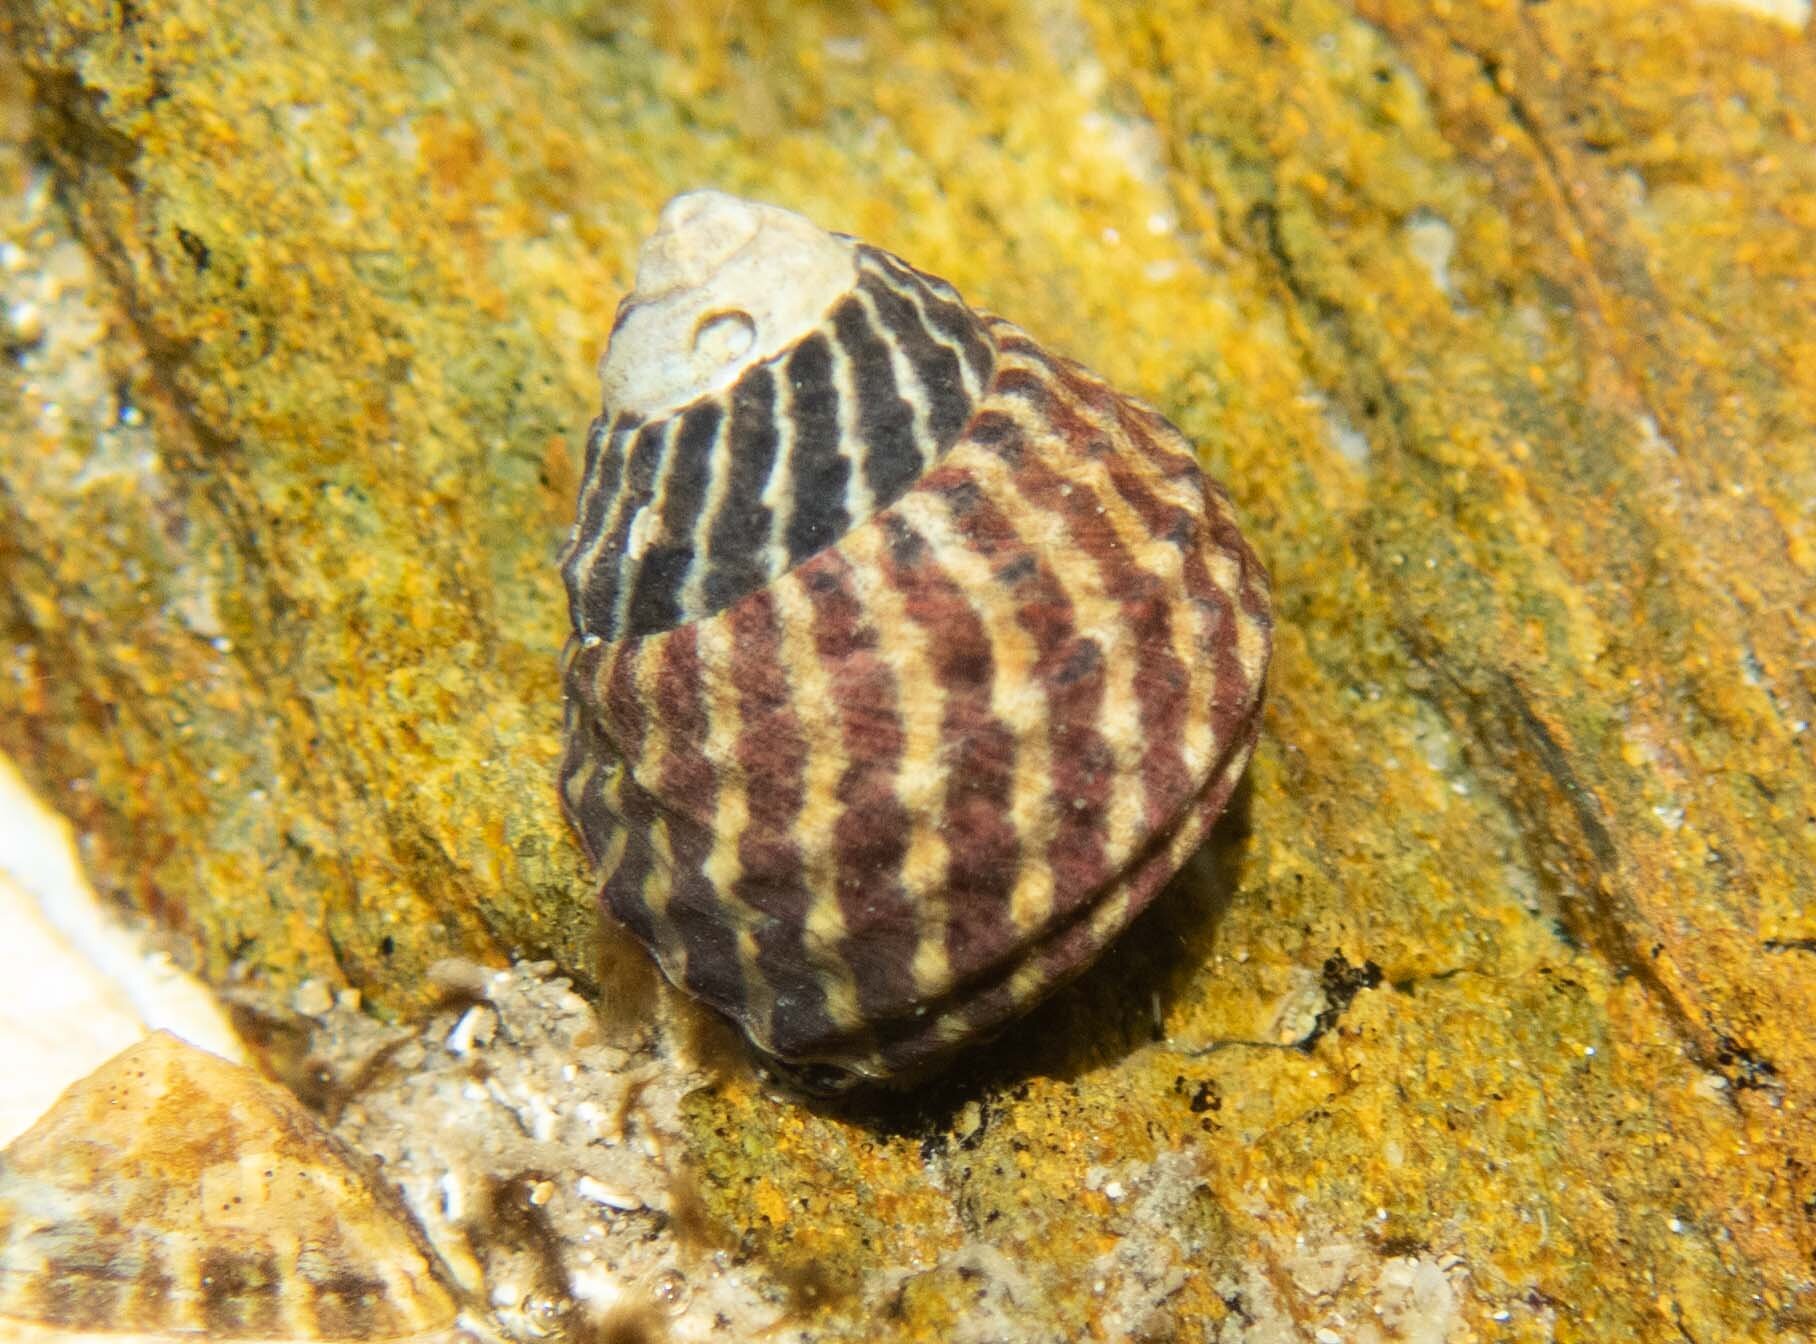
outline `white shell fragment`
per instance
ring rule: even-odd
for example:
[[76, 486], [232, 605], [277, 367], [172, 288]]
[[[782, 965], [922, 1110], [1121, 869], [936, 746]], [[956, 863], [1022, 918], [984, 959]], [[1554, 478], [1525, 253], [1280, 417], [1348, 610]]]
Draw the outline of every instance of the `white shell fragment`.
[[463, 1339], [456, 1298], [438, 1261], [396, 1205], [296, 1100], [249, 1069], [226, 1062], [164, 1033], [155, 1033], [73, 1086], [39, 1122], [0, 1155], [0, 1344], [24, 1340], [173, 1341], [177, 1340], [450, 1341]]

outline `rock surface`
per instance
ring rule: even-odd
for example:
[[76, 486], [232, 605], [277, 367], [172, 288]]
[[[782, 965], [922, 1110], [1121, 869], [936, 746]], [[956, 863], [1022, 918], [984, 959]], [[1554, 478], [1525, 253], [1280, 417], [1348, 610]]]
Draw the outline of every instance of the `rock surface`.
[[[1100, 969], [931, 1091], [854, 1112], [779, 1102], [731, 1059], [681, 1106], [705, 1213], [738, 1254], [800, 1284], [799, 1325], [826, 1338], [1798, 1339], [1816, 1330], [1816, 731], [1816, 41], [1740, 7], [1559, 0], [1542, 6], [1337, 3], [901, 5], [865, 19], [835, 5], [498, 6], [397, 11], [171, 0], [0, 0], [9, 52], [6, 169], [28, 203], [48, 162], [77, 248], [47, 212], [2, 239], [7, 361], [0, 365], [0, 616], [13, 657], [0, 743], [77, 824], [102, 887], [192, 937], [215, 982], [350, 984], [390, 1015], [426, 1009], [439, 957], [545, 956], [599, 988], [586, 879], [553, 797], [561, 595], [555, 571], [600, 349], [637, 240], [670, 193], [706, 183], [783, 204], [891, 248], [1161, 407], [1199, 442], [1273, 571], [1279, 624], [1269, 712], [1246, 811]], [[90, 295], [81, 341], [57, 323], [74, 287]], [[55, 296], [10, 300], [67, 266]]]

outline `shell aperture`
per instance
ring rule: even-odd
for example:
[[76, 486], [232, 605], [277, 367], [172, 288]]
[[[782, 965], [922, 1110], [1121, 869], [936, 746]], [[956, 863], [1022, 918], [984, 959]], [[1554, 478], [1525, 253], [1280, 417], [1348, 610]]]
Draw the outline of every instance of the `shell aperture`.
[[787, 1064], [872, 1080], [918, 1073], [998, 1028], [1090, 963], [1184, 862], [1227, 802], [1255, 741], [1271, 628], [1266, 577], [1183, 436], [1162, 418], [890, 254], [772, 207], [698, 191], [666, 207], [602, 361], [606, 406], [590, 432], [576, 528], [563, 565], [575, 633], [563, 662], [567, 708], [561, 798], [599, 877], [603, 907], [651, 950], [671, 981], [731, 1017], [761, 1051]]

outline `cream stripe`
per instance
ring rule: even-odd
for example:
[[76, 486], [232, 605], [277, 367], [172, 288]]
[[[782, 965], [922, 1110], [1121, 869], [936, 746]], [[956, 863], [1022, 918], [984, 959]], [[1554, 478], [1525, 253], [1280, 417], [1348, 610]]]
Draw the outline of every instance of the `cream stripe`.
[[592, 697], [570, 702], [564, 731], [571, 752], [577, 745], [579, 759], [565, 788], [575, 817], [584, 817], [592, 809], [589, 794], [596, 798], [597, 806], [611, 821], [610, 837], [597, 865], [596, 882], [600, 891], [615, 873], [628, 845], [628, 827], [623, 814], [619, 781], [626, 768], [618, 753], [596, 750], [589, 740], [592, 730], [585, 721], [592, 716]]
[[988, 562], [971, 548], [954, 525], [950, 502], [942, 509], [932, 491], [910, 491], [895, 506], [899, 515], [927, 539], [943, 568], [963, 592], [979, 597], [969, 605], [982, 623], [993, 660], [990, 713], [1012, 730], [1015, 754], [1008, 813], [1021, 848], [1021, 859], [1007, 912], [1024, 938], [1045, 924], [1053, 911], [1053, 874], [1044, 849], [1054, 830], [1050, 748], [1052, 724], [1047, 697], [1033, 675], [1040, 654], [1034, 639], [1021, 626], [1014, 603], [993, 600], [1000, 585]]
[[762, 550], [762, 572], [773, 578], [786, 572], [790, 563], [786, 543], [787, 531], [793, 517], [795, 501], [791, 488], [795, 442], [793, 407], [793, 391], [784, 360], [774, 368], [775, 399], [773, 413], [777, 441], [768, 477], [759, 495], [760, 502], [770, 513], [772, 523], [768, 539]]
[[721, 903], [722, 914], [733, 933], [746, 995], [742, 1024], [759, 1046], [769, 1050], [773, 1045], [774, 992], [759, 966], [756, 932], [764, 916], [734, 893], [744, 871], [737, 847], [749, 824], [749, 780], [715, 746], [737, 744], [743, 730], [738, 698], [728, 673], [733, 654], [729, 621], [711, 619], [695, 625], [696, 653], [701, 667], [701, 700], [707, 719], [701, 749], [715, 773], [715, 807], [709, 830], [710, 847], [703, 863], [703, 874]]
[[612, 816], [617, 823], [598, 867], [600, 889], [616, 874], [628, 848], [630, 833], [622, 808], [622, 785], [626, 770], [620, 761], [600, 764], [597, 782], [602, 805]]
[[704, 605], [704, 583], [710, 568], [709, 546], [712, 529], [724, 504], [733, 474], [732, 454], [734, 450], [732, 435], [733, 413], [732, 397], [726, 396], [721, 403], [723, 413], [708, 455], [704, 496], [690, 535], [692, 554], [686, 578], [678, 594], [678, 605], [683, 624], [699, 615]]
[[[358, 1237], [359, 1250], [347, 1257], [348, 1263], [360, 1265], [362, 1274], [376, 1271], [382, 1285], [380, 1298], [399, 1314], [401, 1325], [409, 1326], [427, 1324], [421, 1290], [422, 1278], [411, 1270], [426, 1270], [427, 1266], [421, 1258], [399, 1256], [391, 1238], [369, 1223]], [[356, 1225], [349, 1220], [338, 1225], [342, 1236], [353, 1232]], [[253, 1189], [264, 1169], [256, 1155], [249, 1155], [260, 1172], [252, 1177]], [[317, 1326], [319, 1331], [321, 1318], [318, 1313]]]
[[868, 445], [859, 432], [860, 402], [852, 361], [834, 326], [829, 325], [826, 334], [832, 381], [836, 394], [836, 453], [848, 466], [843, 504], [847, 517], [855, 523], [869, 518], [876, 510], [876, 502], [868, 478], [865, 459]]
[[624, 636], [639, 565], [646, 550], [660, 539], [661, 519], [669, 487], [675, 473], [680, 452], [679, 438], [686, 415], [675, 415], [664, 426], [662, 448], [649, 500], [631, 515], [620, 560], [621, 582], [614, 601], [613, 632], [619, 639]]
[[[1232, 600], [1238, 636], [1237, 656], [1247, 678], [1258, 687], [1264, 673], [1268, 650], [1267, 639], [1261, 624], [1247, 613], [1233, 593]], [[1265, 594], [1261, 594], [1263, 608], [1267, 606]], [[1255, 586], [1259, 588], [1259, 579], [1255, 578]]]
[[1121, 786], [1121, 781], [1137, 778], [1143, 735], [1136, 706], [1131, 638], [1118, 603], [1107, 594], [1098, 563], [1078, 550], [1065, 515], [1020, 493], [1010, 470], [994, 452], [962, 440], [946, 460], [970, 471], [992, 498], [1005, 502], [1022, 526], [1025, 541], [1053, 573], [1072, 606], [1076, 635], [1094, 640], [1100, 654], [1105, 683], [1103, 702], [1095, 725], [1111, 751], [1114, 777], [1104, 818], [1106, 861], [1118, 868], [1138, 844], [1145, 817], [1140, 791]]
[[948, 764], [942, 753], [941, 726], [946, 704], [925, 631], [909, 614], [904, 595], [882, 577], [886, 566], [882, 528], [875, 521], [850, 531], [840, 547], [852, 566], [852, 582], [877, 640], [877, 654], [889, 666], [898, 689], [898, 715], [904, 738], [895, 791], [910, 823], [901, 875], [906, 898], [919, 923], [917, 948], [911, 969], [919, 992], [927, 996], [941, 993], [951, 985], [952, 974], [946, 949], [948, 915], [945, 893], [950, 852], [941, 832], [945, 809]]
[[[321, 1334], [319, 1300], [315, 1285], [296, 1276], [283, 1281], [277, 1295], [281, 1315], [300, 1339]], [[159, 1245], [163, 1271], [176, 1282], [190, 1284], [201, 1290], [197, 1296], [205, 1301], [215, 1284], [208, 1277], [209, 1267], [193, 1243], [178, 1249], [189, 1238], [167, 1237]], [[264, 1248], [279, 1266], [297, 1266], [302, 1251], [300, 1235], [280, 1225], [267, 1232]], [[270, 1157], [251, 1171], [259, 1157], [249, 1154], [239, 1159], [244, 1181], [252, 1189], [270, 1189], [271, 1182], [263, 1177], [269, 1168]], [[207, 1324], [192, 1317], [183, 1324]], [[358, 1255], [354, 1246], [341, 1248]], [[355, 1238], [356, 1246], [366, 1239]]]
[[[572, 561], [583, 599], [592, 586], [594, 570], [601, 553], [614, 533], [628, 497], [625, 484], [629, 469], [631, 452], [647, 424], [641, 424], [627, 433], [624, 451], [624, 462], [620, 471], [617, 490], [608, 504], [599, 526], [592, 537], [584, 539], [584, 544], [578, 548]], [[603, 477], [603, 472], [596, 474], [594, 485], [599, 486]], [[576, 518], [585, 517], [585, 499]], [[665, 435], [669, 431], [665, 425], [660, 432]]]
[[1242, 602], [1245, 584], [1242, 567], [1236, 556], [1217, 548], [1207, 548], [1207, 564], [1214, 584], [1227, 600], [1230, 608], [1230, 617], [1236, 640], [1236, 657], [1246, 680], [1257, 687], [1264, 673], [1268, 650], [1267, 639], [1261, 624], [1244, 610]]
[[[686, 949], [668, 916], [669, 900], [673, 892], [676, 863], [665, 816], [659, 809], [653, 817], [646, 837], [652, 853], [652, 862], [639, 890], [660, 944], [657, 954], [666, 975], [678, 987], [685, 987]], [[662, 639], [651, 639], [626, 649], [621, 656], [634, 659], [633, 680], [640, 703], [644, 706], [645, 731], [636, 763], [627, 771], [652, 798], [661, 798], [652, 781], [660, 778], [661, 765], [668, 753], [667, 730], [660, 715], [654, 712], [657, 705], [656, 688]], [[617, 798], [619, 815], [623, 815], [621, 782]]]
[[[159, 1271], [166, 1282], [153, 1289], [157, 1306], [165, 1313], [158, 1324], [171, 1334], [203, 1325], [198, 1308], [206, 1301], [205, 1281], [196, 1237], [167, 1236], [158, 1245]], [[44, 1211], [26, 1217], [22, 1211], [9, 1217], [5, 1240], [0, 1242], [0, 1250], [6, 1250], [9, 1267], [46, 1252], [42, 1243], [32, 1246], [46, 1232], [45, 1241], [53, 1241], [59, 1216]], [[74, 1332], [46, 1324], [29, 1326], [10, 1313], [20, 1310], [22, 1304], [12, 1296], [16, 1285], [7, 1283], [5, 1328], [22, 1342], [41, 1341], [45, 1344], [67, 1344]], [[279, 1293], [281, 1328], [299, 1341], [319, 1332], [312, 1311], [306, 1320], [301, 1317], [297, 1294], [286, 1286]], [[156, 1335], [139, 1335], [142, 1340], [156, 1339]], [[44, 1286], [55, 1287], [55, 1279]]]
[[[962, 344], [946, 337], [941, 327], [931, 317], [925, 295], [920, 284], [879, 269], [876, 273], [890, 288], [913, 304], [930, 340], [951, 351], [956, 359], [968, 399], [975, 407], [987, 390], [972, 367]], [[977, 328], [980, 337], [991, 349], [993, 365], [1000, 367], [1001, 354], [988, 327], [980, 323]], [[976, 316], [955, 294], [950, 297], [963, 311], [966, 320], [973, 320]]]
[[1242, 578], [1240, 563], [1236, 556], [1219, 548], [1208, 548], [1207, 567], [1212, 581], [1216, 588], [1234, 603], [1240, 595]]
[[861, 287], [853, 291], [865, 313], [873, 331], [883, 343], [889, 355], [897, 394], [910, 408], [913, 420], [912, 438], [921, 457], [914, 474], [916, 481], [929, 465], [928, 450], [934, 441], [930, 418], [930, 402], [916, 366], [899, 345], [877, 309], [874, 298]]
[[[616, 821], [612, 839], [598, 864], [598, 885], [601, 892], [617, 871], [628, 849], [629, 825], [623, 802], [623, 785], [630, 772], [630, 765], [614, 743], [611, 753], [589, 751], [588, 756], [596, 763], [598, 775], [596, 784], [602, 809]], [[579, 701], [579, 712], [604, 721], [603, 707], [610, 702], [606, 693], [616, 660], [607, 655], [591, 668], [587, 679], [590, 689]], [[598, 636], [587, 636], [587, 640], [598, 641]], [[601, 729], [601, 736], [610, 736]]]
[[[569, 769], [561, 782], [563, 796], [571, 813], [579, 815], [585, 795], [598, 772], [598, 765], [592, 753], [583, 751], [578, 762]], [[576, 726], [568, 728], [570, 736], [583, 730]]]

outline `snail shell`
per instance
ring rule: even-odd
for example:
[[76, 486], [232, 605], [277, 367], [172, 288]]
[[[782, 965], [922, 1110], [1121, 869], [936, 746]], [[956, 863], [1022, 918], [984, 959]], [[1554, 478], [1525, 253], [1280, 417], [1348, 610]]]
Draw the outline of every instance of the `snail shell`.
[[890, 254], [778, 209], [703, 190], [673, 199], [640, 256], [635, 291], [621, 302], [601, 370], [605, 404], [589, 435], [576, 527], [562, 564], [574, 630], [565, 655], [566, 733], [559, 791], [599, 879], [602, 906], [653, 952], [668, 979], [734, 1020], [761, 1051], [825, 1083], [917, 1073], [1003, 1024], [1091, 962], [1184, 862], [1226, 803], [1255, 742], [1271, 628], [1267, 582], [1221, 490], [1202, 476], [1190, 444], [1162, 417]]
[[408, 1344], [463, 1340], [455, 1297], [413, 1226], [293, 1098], [248, 1070], [157, 1032], [68, 1089], [47, 1114], [0, 1156], [0, 1341], [302, 1340], [385, 1341]]

